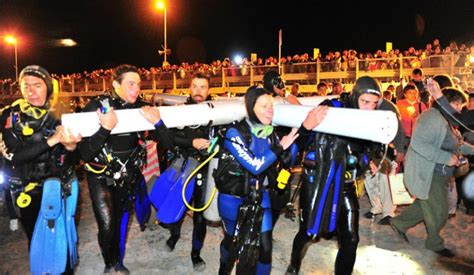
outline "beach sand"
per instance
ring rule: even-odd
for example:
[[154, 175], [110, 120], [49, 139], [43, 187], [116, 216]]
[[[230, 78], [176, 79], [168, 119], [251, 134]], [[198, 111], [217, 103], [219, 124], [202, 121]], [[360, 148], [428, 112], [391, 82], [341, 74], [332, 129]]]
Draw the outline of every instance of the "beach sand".
[[[420, 224], [406, 232], [411, 244], [402, 243], [388, 226], [378, 225], [377, 221], [383, 217], [377, 216], [373, 219], [367, 219], [361, 216], [371, 208], [366, 195], [360, 197], [360, 240], [353, 274], [474, 274], [474, 216], [466, 216], [463, 208], [458, 209], [456, 217], [449, 220], [441, 233], [448, 247], [456, 253], [456, 257], [451, 259], [440, 257], [435, 253], [424, 248], [424, 241], [426, 234], [424, 224]], [[206, 269], [202, 272], [194, 272], [190, 258], [192, 230], [192, 212], [188, 212], [183, 224], [181, 238], [172, 252], [166, 250], [165, 243], [170, 234], [167, 230], [156, 224], [154, 210], [146, 231], [142, 232], [135, 218], [131, 221], [126, 250], [125, 264], [133, 274], [217, 274], [219, 263], [219, 244], [223, 237], [222, 229], [218, 227], [208, 227], [207, 235], [201, 255], [206, 262]], [[77, 274], [101, 274], [104, 266], [97, 241], [97, 227], [91, 205], [86, 182], [82, 181], [80, 185], [80, 196], [77, 216], [79, 241], [78, 250], [80, 260], [75, 270]], [[21, 229], [14, 232], [9, 231], [9, 218], [2, 214], [0, 218], [0, 274], [29, 274], [29, 263], [26, 236]], [[282, 216], [279, 220], [274, 231], [272, 274], [284, 274], [289, 262], [293, 239], [298, 229], [298, 223]], [[330, 240], [321, 240], [311, 245], [308, 250], [301, 269], [301, 274], [333, 274], [335, 256], [337, 252], [337, 241], [335, 237]], [[402, 211], [405, 206], [401, 206], [396, 212]]]

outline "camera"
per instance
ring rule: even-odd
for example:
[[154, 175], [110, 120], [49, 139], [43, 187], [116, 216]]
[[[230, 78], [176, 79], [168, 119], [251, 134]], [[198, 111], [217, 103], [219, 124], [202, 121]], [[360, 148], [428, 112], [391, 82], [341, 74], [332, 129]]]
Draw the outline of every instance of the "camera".
[[459, 166], [464, 165], [468, 162], [467, 158], [463, 157], [459, 157]]
[[100, 111], [103, 114], [105, 114], [109, 112], [111, 108], [108, 98], [106, 98], [102, 100], [99, 101], [101, 102]]

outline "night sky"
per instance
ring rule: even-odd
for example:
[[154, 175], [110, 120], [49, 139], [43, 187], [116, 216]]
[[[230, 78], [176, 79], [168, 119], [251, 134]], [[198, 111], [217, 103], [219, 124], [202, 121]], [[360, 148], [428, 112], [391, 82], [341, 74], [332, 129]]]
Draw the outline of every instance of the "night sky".
[[[388, 8], [379, 1], [366, 4], [361, 1], [274, 1], [242, 0], [238, 1], [222, 0], [168, 0], [168, 46], [173, 52], [169, 59], [172, 64], [197, 61], [208, 62], [237, 54], [248, 56], [254, 51], [259, 57], [278, 56], [278, 29], [283, 28], [283, 55], [308, 52], [311, 56], [314, 48], [319, 48], [324, 55], [331, 50], [355, 49], [360, 52], [374, 51], [385, 48], [385, 41], [392, 41], [394, 48], [406, 49], [411, 46], [422, 48], [437, 37], [445, 47], [450, 41], [474, 43], [474, 0], [424, 1], [385, 1], [392, 7]], [[10, 33], [19, 36], [18, 52], [20, 69], [28, 64], [41, 64], [54, 73], [67, 73], [111, 67], [121, 63], [129, 63], [139, 66], [160, 66], [163, 58], [157, 52], [163, 42], [163, 12], [154, 9], [153, 0], [82, 0], [78, 1], [64, 0], [0, 0], [0, 36]], [[14, 77], [14, 54], [13, 47], [4, 43], [0, 43], [0, 78]], [[79, 43], [78, 47], [70, 48], [55, 47], [54, 39], [71, 38]], [[286, 6], [277, 4], [286, 2]]]

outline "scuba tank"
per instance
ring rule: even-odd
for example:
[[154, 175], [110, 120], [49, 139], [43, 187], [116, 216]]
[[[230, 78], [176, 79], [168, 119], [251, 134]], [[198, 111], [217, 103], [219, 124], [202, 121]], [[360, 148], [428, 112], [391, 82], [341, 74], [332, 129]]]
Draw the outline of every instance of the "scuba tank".
[[[215, 185], [214, 177], [212, 175], [215, 168], [216, 170], [219, 162], [219, 158], [213, 158], [208, 165], [208, 174], [206, 182], [206, 186], [204, 198], [204, 201], [208, 201], [211, 198]], [[216, 193], [213, 198], [211, 203], [207, 209], [205, 210], [203, 214], [206, 220], [213, 222], [217, 222], [221, 221], [218, 209], [218, 202], [217, 204], [218, 193]]]

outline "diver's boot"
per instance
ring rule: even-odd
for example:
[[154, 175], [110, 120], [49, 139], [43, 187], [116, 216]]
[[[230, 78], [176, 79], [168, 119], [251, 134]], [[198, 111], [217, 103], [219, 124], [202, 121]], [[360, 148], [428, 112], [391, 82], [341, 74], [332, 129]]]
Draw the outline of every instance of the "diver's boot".
[[115, 271], [120, 274], [130, 274], [130, 272], [128, 268], [126, 267], [121, 263], [117, 263], [117, 265], [115, 267]]
[[111, 265], [105, 265], [103, 273], [105, 274], [112, 273], [115, 271], [115, 266]]
[[297, 268], [290, 264], [287, 268], [286, 273], [285, 271], [285, 275], [297, 275], [299, 271]]
[[200, 250], [194, 249], [193, 249], [191, 253], [191, 258], [193, 266], [194, 271], [199, 272], [200, 272], [204, 271], [206, 267], [206, 263], [205, 262], [200, 256]]
[[230, 262], [229, 264], [230, 258], [230, 254], [224, 247], [222, 243], [221, 242], [220, 251], [220, 265], [218, 273], [220, 275], [229, 275], [231, 272], [232, 268], [230, 268]]
[[111, 257], [110, 253], [106, 252], [105, 250], [101, 249], [101, 252], [104, 260], [105, 266], [103, 272], [105, 274], [109, 273], [113, 273], [115, 270], [115, 264], [117, 260], [114, 259], [114, 257]]
[[220, 265], [218, 273], [218, 275], [230, 275], [230, 271], [228, 269], [228, 264], [221, 262]]
[[285, 275], [297, 275], [299, 272], [301, 265], [301, 259], [300, 254], [293, 251], [289, 266], [287, 268]]
[[166, 242], [166, 244], [168, 248], [169, 252], [173, 251], [175, 247], [177, 242], [180, 238], [180, 235], [172, 235]]

